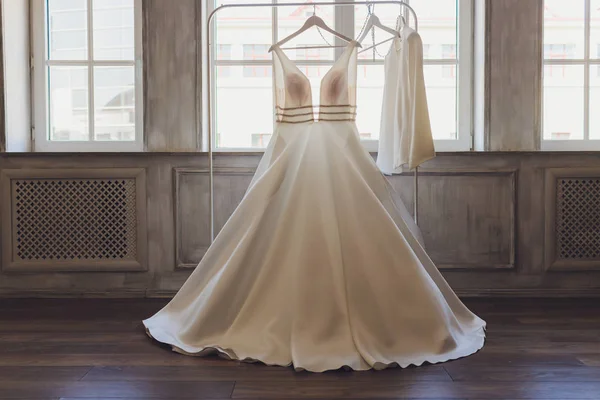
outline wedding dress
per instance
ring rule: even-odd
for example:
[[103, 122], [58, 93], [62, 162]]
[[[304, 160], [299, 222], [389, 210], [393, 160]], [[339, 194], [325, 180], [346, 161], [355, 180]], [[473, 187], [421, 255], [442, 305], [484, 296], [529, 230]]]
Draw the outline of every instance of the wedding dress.
[[357, 42], [351, 42], [321, 81], [319, 106], [313, 106], [309, 80], [277, 45], [274, 52], [277, 127], [244, 197], [197, 267], [170, 303], [144, 323], [150, 337], [172, 346], [173, 350], [188, 355], [202, 355], [216, 352], [228, 358], [297, 368], [317, 372], [345, 367], [360, 370], [441, 362], [473, 354], [483, 346], [485, 322], [469, 311], [453, 292], [419, 243], [414, 228], [391, 187], [361, 143], [355, 122], [356, 100]]

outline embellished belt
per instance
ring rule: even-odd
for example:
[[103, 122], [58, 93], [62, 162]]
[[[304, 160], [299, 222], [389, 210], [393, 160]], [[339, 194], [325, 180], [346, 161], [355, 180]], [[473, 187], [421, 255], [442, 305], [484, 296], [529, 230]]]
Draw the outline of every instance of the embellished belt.
[[279, 106], [275, 106], [275, 113], [277, 122], [284, 123], [300, 123], [318, 121], [355, 121], [356, 117], [356, 106], [350, 105], [306, 105], [308, 106], [292, 107], [288, 107], [284, 108]]

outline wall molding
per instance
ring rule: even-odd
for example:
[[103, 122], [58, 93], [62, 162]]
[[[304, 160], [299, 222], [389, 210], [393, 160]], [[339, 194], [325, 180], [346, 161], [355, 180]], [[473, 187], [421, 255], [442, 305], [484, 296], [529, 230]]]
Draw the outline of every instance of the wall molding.
[[[446, 261], [460, 264], [442, 271], [449, 281], [456, 283], [456, 291], [463, 296], [549, 297], [595, 297], [600, 289], [600, 272], [593, 272], [588, 268], [571, 268], [562, 272], [544, 269], [545, 179], [546, 169], [559, 169], [600, 171], [600, 155], [596, 153], [485, 153], [442, 155], [422, 168], [423, 182], [421, 196], [435, 196], [423, 203], [422, 212], [435, 212], [428, 217], [428, 229], [433, 229], [435, 223], [445, 224], [447, 231], [435, 235], [437, 241], [455, 234], [456, 242], [464, 241], [463, 253], [448, 256]], [[55, 167], [49, 172], [102, 170], [113, 171], [123, 168], [145, 169], [149, 227], [146, 245], [149, 249], [147, 272], [115, 270], [111, 272], [91, 273], [78, 268], [76, 273], [55, 273], [47, 270], [27, 273], [0, 271], [0, 296], [77, 297], [171, 297], [195, 266], [199, 253], [194, 249], [208, 242], [205, 227], [207, 171], [205, 153], [172, 154], [168, 153], [150, 154], [13, 154], [0, 154], [0, 172]], [[217, 218], [219, 227], [238, 201], [256, 168], [258, 157], [243, 155], [220, 155], [215, 155], [215, 175]], [[516, 266], [512, 268], [492, 268], [494, 263], [508, 262], [511, 205], [511, 181], [517, 180], [518, 205]], [[474, 235], [488, 235], [468, 242], [462, 238], [466, 230], [463, 224], [465, 212], [461, 206], [448, 211], [454, 216], [451, 220], [444, 219], [446, 203], [455, 199], [464, 199], [472, 212], [470, 216], [480, 221], [468, 229]], [[187, 265], [176, 270], [175, 211], [188, 220], [182, 221], [185, 235], [181, 244]], [[402, 177], [395, 187], [408, 203], [412, 196], [412, 178]], [[183, 210], [174, 206], [175, 168], [180, 173]], [[437, 262], [442, 262], [449, 246], [442, 243], [438, 248]], [[11, 224], [0, 215], [3, 228]], [[487, 232], [495, 228], [496, 239]], [[470, 254], [481, 254], [480, 258], [468, 258]], [[473, 177], [455, 178], [460, 175], [477, 175]], [[430, 183], [440, 184], [428, 189]], [[458, 193], [445, 193], [446, 189]], [[493, 207], [489, 214], [485, 208]], [[226, 175], [240, 173], [244, 176]], [[185, 175], [186, 171], [197, 175]], [[464, 261], [472, 265], [461, 265]]]
[[104, 290], [85, 290], [53, 289], [49, 290], [39, 289], [24, 290], [6, 289], [0, 289], [0, 298], [103, 298], [107, 299], [112, 298], [118, 299], [125, 298], [147, 298], [147, 289], [126, 289]]
[[[0, 298], [97, 298], [101, 299], [124, 298], [170, 299], [174, 297], [178, 290], [144, 289], [119, 289], [102, 291], [57, 289], [47, 290], [26, 290], [0, 289]], [[530, 298], [600, 298], [600, 286], [599, 288], [579, 289], [554, 289], [538, 288], [508, 289], [456, 289], [455, 292], [460, 298]]]
[[[596, 288], [582, 289], [562, 289], [530, 288], [509, 289], [501, 288], [486, 288], [458, 289], [454, 290], [457, 295], [462, 298], [485, 297], [529, 298], [570, 298], [574, 297], [587, 298], [600, 298], [600, 287]], [[151, 289], [146, 292], [146, 297], [151, 298], [173, 298], [178, 290], [159, 290]]]
[[582, 289], [572, 288], [574, 289], [559, 289], [537, 288], [503, 289], [475, 289], [456, 289], [455, 292], [458, 296], [463, 298], [478, 297], [495, 297], [518, 298], [600, 298], [600, 288]]
[[[196, 267], [199, 263], [191, 263], [183, 260], [181, 242], [182, 234], [182, 221], [185, 216], [181, 216], [182, 210], [179, 193], [181, 186], [181, 180], [184, 175], [203, 175], [208, 177], [209, 173], [209, 168], [173, 168], [173, 178], [174, 182], [173, 189], [174, 218], [175, 242], [175, 270], [190, 270]], [[213, 177], [224, 176], [238, 175], [249, 176], [254, 175], [256, 168], [246, 167], [213, 167]], [[200, 250], [203, 256], [210, 246], [204, 246]], [[208, 220], [209, 216], [208, 214], [204, 217]]]
[[[445, 169], [437, 168], [427, 168], [419, 169], [419, 178], [426, 177], [507, 177], [510, 181], [511, 201], [510, 205], [509, 222], [509, 236], [510, 251], [508, 263], [497, 263], [491, 264], [471, 263], [461, 262], [463, 263], [436, 262], [437, 267], [441, 270], [446, 271], [450, 271], [454, 270], [459, 271], [471, 270], [482, 271], [496, 271], [500, 270], [511, 271], [515, 270], [516, 266], [517, 230], [517, 212], [518, 208], [517, 183], [518, 168], [464, 168], [450, 167]], [[414, 172], [409, 171], [403, 172], [393, 176], [414, 176]], [[419, 185], [420, 196], [427, 190], [427, 186], [423, 185]]]

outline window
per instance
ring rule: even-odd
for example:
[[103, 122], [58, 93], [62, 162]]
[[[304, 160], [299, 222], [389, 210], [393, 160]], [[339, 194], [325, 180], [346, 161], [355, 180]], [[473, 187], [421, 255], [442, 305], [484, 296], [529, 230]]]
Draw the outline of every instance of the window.
[[600, 108], [600, 43], [600, 0], [572, 0], [567, 8], [561, 0], [544, 0], [543, 93], [542, 134], [542, 150], [600, 150], [600, 115], [594, 111]]
[[[232, 44], [218, 44], [216, 48], [216, 60], [222, 61], [225, 60], [232, 60]], [[228, 66], [219, 66], [217, 69], [217, 75], [224, 77], [229, 77], [231, 73], [231, 68]]]
[[34, 117], [35, 151], [138, 151], [143, 149], [142, 130], [141, 21], [141, 0], [33, 0], [34, 67], [33, 84], [35, 92]]
[[[303, 60], [311, 61], [327, 60], [329, 53], [329, 49], [325, 48], [304, 48], [311, 45], [311, 44], [298, 44], [296, 51], [296, 60]], [[313, 67], [305, 66], [299, 68], [304, 74], [310, 78], [313, 77], [318, 77], [322, 78], [326, 74], [330, 67], [325, 66]]]
[[[447, 59], [452, 60], [457, 60], [456, 51], [456, 44], [442, 44], [442, 59], [447, 60]], [[452, 64], [448, 65], [443, 65], [443, 77], [452, 79], [456, 77], [456, 64]]]
[[252, 134], [252, 147], [266, 147], [272, 135], [270, 134]]
[[[598, 43], [597, 46], [597, 51], [596, 56], [599, 60], [600, 58], [600, 43]], [[597, 76], [600, 77], [600, 65], [599, 65], [596, 67], [597, 71]], [[599, 39], [600, 41], [600, 38]]]
[[[243, 61], [249, 61], [264, 60], [268, 61], [270, 59], [270, 55], [268, 52], [270, 45], [266, 44], [243, 44]], [[245, 66], [243, 70], [243, 77], [271, 77], [271, 66], [251, 66]]]
[[[232, 59], [225, 65], [235, 65], [229, 77], [218, 74], [212, 82], [214, 132], [220, 140], [213, 140], [216, 150], [236, 150], [259, 149], [265, 147], [274, 128], [271, 55], [268, 51], [271, 43], [296, 31], [313, 12], [312, 1], [306, 0], [306, 5], [275, 8], [231, 8], [220, 11], [215, 17], [216, 47], [221, 43], [232, 43]], [[425, 74], [432, 127], [438, 151], [468, 150], [471, 146], [471, 113], [472, 0], [409, 0], [419, 16], [419, 31], [424, 43]], [[389, 48], [389, 42], [374, 50], [359, 54], [357, 108], [357, 125], [364, 144], [370, 150], [376, 150], [383, 92], [383, 59]], [[311, 81], [313, 97], [319, 95], [320, 80], [344, 49], [319, 48], [305, 49], [301, 47], [336, 43], [334, 37], [327, 32], [311, 29], [284, 45], [287, 54]], [[367, 16], [366, 5], [344, 7], [316, 6], [316, 13], [330, 26], [350, 37], [358, 37]], [[375, 12], [386, 26], [395, 27], [402, 10], [398, 5], [381, 5], [375, 5]], [[375, 41], [381, 41], [390, 35], [376, 28]], [[227, 3], [253, 3], [255, 0], [232, 0]], [[216, 57], [213, 64], [218, 69], [224, 64]], [[370, 33], [365, 42], [368, 47], [373, 37]], [[298, 0], [273, 0], [284, 3], [292, 3]], [[211, 6], [215, 7], [222, 2], [211, 0]], [[411, 18], [410, 25], [415, 26]]]
[[[551, 60], [562, 60], [571, 59], [575, 57], [575, 52], [576, 44], [544, 44], [544, 59]], [[558, 74], [563, 77], [565, 76], [566, 70], [564, 65], [557, 65], [549, 64], [546, 73], [548, 77], [559, 76], [555, 74]]]

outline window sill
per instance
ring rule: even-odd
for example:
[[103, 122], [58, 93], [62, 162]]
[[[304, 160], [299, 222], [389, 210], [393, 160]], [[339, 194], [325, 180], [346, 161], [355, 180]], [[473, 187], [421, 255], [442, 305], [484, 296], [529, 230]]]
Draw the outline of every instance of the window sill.
[[143, 152], [143, 143], [137, 141], [135, 142], [71, 142], [54, 142], [44, 141], [44, 142], [35, 142], [35, 153], [118, 153], [124, 153]]
[[[118, 152], [116, 151], [110, 151], [102, 152], [98, 151], [88, 152], [65, 151], [57, 152], [49, 151], [47, 152], [0, 152], [0, 158], [21, 157], [56, 157], [77, 156], [86, 157], [91, 156], [96, 157], [100, 156], [139, 157], [167, 156], [190, 157], [207, 157], [209, 152], [203, 151], [158, 151], [154, 152], [142, 151], [131, 152], [127, 151]], [[577, 150], [570, 151], [560, 150], [545, 150], [541, 151], [437, 151], [435, 156], [440, 157], [467, 156], [477, 157], [494, 156], [504, 156], [543, 155], [592, 155], [596, 156], [600, 155], [600, 150], [587, 150], [583, 151]], [[213, 151], [213, 157], [262, 156], [264, 151], [251, 150], [237, 151]], [[371, 154], [377, 154], [376, 150], [371, 152]]]
[[580, 152], [596, 152], [600, 151], [600, 140], [543, 140], [541, 147], [542, 151], [547, 152], [563, 152], [567, 153]]

